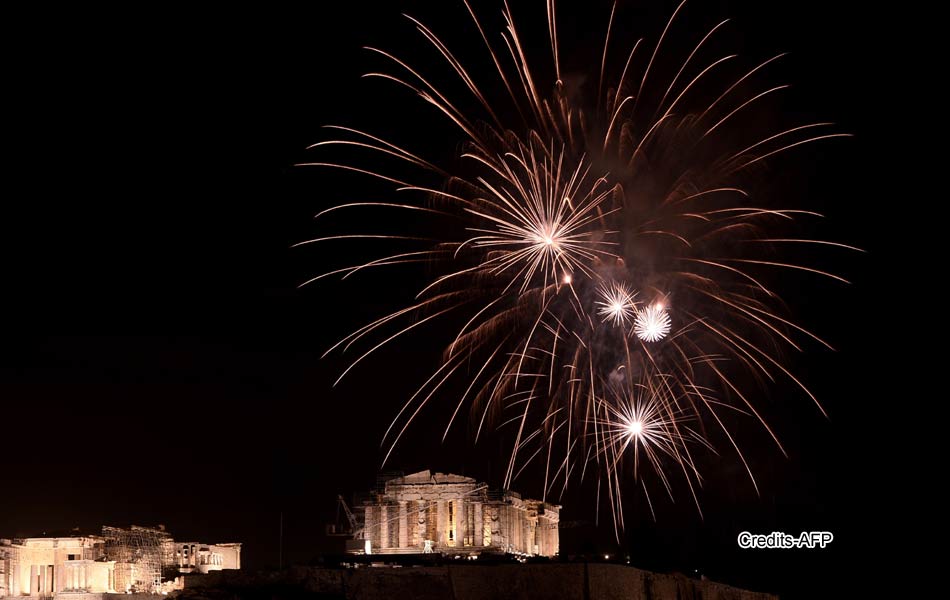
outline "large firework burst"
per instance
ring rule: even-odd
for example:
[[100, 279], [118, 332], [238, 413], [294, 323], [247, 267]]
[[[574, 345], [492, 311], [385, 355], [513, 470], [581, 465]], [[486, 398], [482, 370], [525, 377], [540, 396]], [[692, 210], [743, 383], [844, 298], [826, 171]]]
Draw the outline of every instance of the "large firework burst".
[[[786, 224], [816, 213], [773, 207], [768, 198], [755, 198], [743, 185], [764, 160], [807, 143], [848, 135], [828, 131], [829, 123], [805, 123], [763, 132], [742, 117], [786, 86], [753, 90], [758, 75], [782, 55], [731, 73], [724, 68], [738, 56], [707, 57], [704, 47], [726, 22], [693, 41], [676, 73], [660, 76], [655, 65], [683, 4], [678, 5], [655, 44], [637, 40], [624, 50], [623, 70], [611, 75], [608, 65], [615, 11], [605, 21], [604, 47], [597, 52], [596, 89], [569, 92], [562, 78], [555, 4], [546, 2], [550, 62], [535, 68], [505, 3], [503, 43], [495, 47], [469, 3], [462, 1], [484, 47], [494, 81], [477, 82], [444, 40], [416, 18], [409, 20], [470, 93], [479, 110], [463, 110], [424, 73], [386, 51], [374, 49], [390, 69], [368, 74], [410, 90], [459, 129], [459, 153], [437, 165], [391, 142], [354, 128], [332, 127], [340, 135], [313, 147], [353, 146], [399, 159], [409, 168], [393, 173], [325, 160], [306, 164], [353, 170], [392, 183], [405, 201], [347, 203], [328, 210], [405, 210], [462, 223], [457, 230], [433, 227], [431, 238], [357, 232], [316, 238], [303, 244], [343, 239], [401, 244], [375, 260], [333, 270], [307, 281], [411, 262], [430, 262], [435, 272], [410, 305], [361, 327], [329, 350], [368, 343], [340, 378], [377, 349], [425, 323], [449, 315], [465, 323], [449, 339], [441, 363], [400, 409], [384, 438], [387, 459], [413, 419], [431, 399], [446, 397], [447, 381], [462, 382], [450, 425], [467, 413], [477, 439], [488, 425], [512, 427], [513, 443], [504, 486], [536, 457], [545, 465], [545, 494], [564, 489], [574, 473], [595, 464], [611, 497], [615, 524], [622, 525], [621, 480], [644, 476], [637, 464], [645, 457], [662, 488], [672, 495], [670, 475], [681, 474], [699, 507], [696, 489], [701, 482], [692, 453], [712, 448], [705, 431], [718, 428], [756, 482], [722, 413], [731, 409], [751, 416], [781, 445], [742, 385], [744, 371], [770, 383], [784, 378], [815, 398], [782, 363], [782, 347], [800, 349], [798, 337], [826, 343], [789, 320], [779, 296], [766, 285], [769, 269], [793, 269], [839, 279], [836, 275], [781, 259], [780, 248], [796, 241], [830, 244], [779, 233]], [[422, 184], [424, 172], [439, 177], [442, 184]], [[499, 116], [509, 112], [521, 116], [508, 124]]]

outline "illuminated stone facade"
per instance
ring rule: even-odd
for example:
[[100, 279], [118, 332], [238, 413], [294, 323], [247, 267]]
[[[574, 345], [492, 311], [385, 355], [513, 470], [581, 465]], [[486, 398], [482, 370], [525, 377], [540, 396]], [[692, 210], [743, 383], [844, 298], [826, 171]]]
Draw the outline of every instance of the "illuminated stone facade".
[[[117, 528], [104, 528], [104, 536], [47, 537], [0, 539], [0, 598], [25, 596], [49, 598], [55, 597], [59, 600], [92, 600], [108, 594], [138, 592], [166, 593], [181, 588], [181, 580], [173, 574], [202, 573], [226, 569], [241, 569], [241, 543], [213, 544], [175, 542], [170, 535], [161, 530], [138, 528], [117, 531], [156, 533], [154, 553], [156, 562], [154, 570], [142, 558], [145, 547], [119, 549], [111, 545], [105, 530]], [[145, 587], [142, 583], [153, 578], [156, 584]]]
[[363, 553], [380, 554], [421, 553], [430, 551], [451, 554], [474, 554], [489, 552], [553, 557], [558, 553], [559, 506], [522, 498], [514, 492], [490, 492], [486, 486], [471, 478], [455, 475], [423, 471], [389, 480], [364, 506]]
[[234, 569], [240, 569], [241, 561], [241, 543], [218, 544], [186, 543], [171, 541], [171, 548], [166, 550], [166, 556], [171, 558], [172, 563], [177, 565], [180, 573], [207, 573], [211, 571]]
[[96, 536], [76, 537], [28, 538], [16, 540], [0, 540], [0, 596], [52, 596], [61, 592], [115, 592], [115, 562], [100, 560], [102, 556], [103, 541]]

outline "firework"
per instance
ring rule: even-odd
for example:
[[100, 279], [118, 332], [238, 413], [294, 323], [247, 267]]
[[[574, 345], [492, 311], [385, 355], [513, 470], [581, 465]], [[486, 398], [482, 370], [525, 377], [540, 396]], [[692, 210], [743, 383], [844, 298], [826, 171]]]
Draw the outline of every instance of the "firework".
[[637, 311], [634, 326], [634, 333], [641, 340], [647, 342], [656, 342], [661, 340], [669, 334], [671, 327], [671, 318], [663, 305], [659, 304], [653, 304]]
[[[434, 60], [446, 62], [478, 105], [478, 110], [461, 109], [426, 73], [385, 50], [370, 49], [387, 66], [369, 75], [413, 93], [459, 130], [459, 153], [439, 166], [394, 143], [350, 127], [333, 127], [336, 137], [314, 145], [315, 152], [343, 145], [396, 158], [405, 168], [391, 173], [322, 159], [306, 164], [350, 170], [394, 184], [401, 201], [348, 203], [322, 212], [368, 208], [458, 220], [459, 228], [432, 227], [432, 237], [352, 233], [320, 237], [303, 243], [382, 241], [389, 250], [374, 261], [339, 267], [310, 280], [426, 261], [433, 275], [410, 304], [357, 330], [329, 350], [345, 352], [363, 346], [341, 378], [379, 348], [446, 314], [465, 323], [448, 337], [442, 360], [397, 413], [384, 437], [385, 459], [429, 401], [453, 401], [455, 409], [446, 429], [467, 419], [478, 438], [491, 426], [512, 440], [504, 486], [536, 458], [544, 464], [545, 495], [563, 491], [576, 472], [593, 467], [607, 484], [615, 525], [623, 526], [621, 483], [627, 474], [641, 480], [644, 493], [656, 482], [673, 497], [672, 474], [680, 474], [699, 509], [697, 491], [701, 483], [692, 453], [712, 447], [712, 434], [732, 449], [756, 484], [724, 411], [747, 415], [782, 445], [757, 410], [745, 380], [789, 381], [815, 400], [782, 362], [782, 348], [801, 349], [802, 338], [821, 340], [792, 321], [777, 293], [768, 287], [769, 271], [787, 269], [844, 280], [820, 269], [783, 260], [780, 251], [791, 242], [840, 245], [786, 234], [787, 227], [819, 215], [805, 210], [776, 208], [769, 199], [751, 195], [745, 185], [767, 160], [814, 141], [847, 136], [821, 121], [762, 131], [745, 116], [788, 86], [751, 89], [782, 55], [741, 67], [737, 55], [709, 55], [706, 42], [724, 28], [725, 20], [675, 53], [686, 58], [678, 69], [665, 74], [656, 61], [685, 6], [679, 5], [654, 43], [640, 39], [620, 52], [622, 70], [607, 59], [619, 46], [611, 37], [616, 11], [605, 18], [604, 43], [586, 88], [570, 89], [561, 70], [555, 3], [547, 0], [548, 53], [546, 61], [531, 60], [506, 3], [503, 43], [495, 47], [477, 14], [463, 2], [492, 76], [479, 81], [435, 32], [414, 17], [409, 21], [431, 46]], [[462, 381], [461, 397], [446, 398], [447, 381]], [[677, 298], [675, 331], [666, 298]], [[652, 467], [649, 476], [638, 468], [642, 456]], [[499, 115], [516, 113], [521, 119], [505, 123]], [[661, 298], [639, 306], [637, 298]]]
[[598, 307], [597, 312], [603, 318], [604, 322], [610, 322], [617, 327], [627, 325], [637, 312], [634, 300], [635, 293], [630, 291], [623, 282], [612, 282], [600, 288], [600, 299], [595, 303]]

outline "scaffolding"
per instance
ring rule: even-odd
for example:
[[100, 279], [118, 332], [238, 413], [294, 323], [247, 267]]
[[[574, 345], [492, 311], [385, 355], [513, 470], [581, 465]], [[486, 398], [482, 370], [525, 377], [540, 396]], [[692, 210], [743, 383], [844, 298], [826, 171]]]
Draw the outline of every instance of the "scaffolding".
[[10, 596], [22, 595], [30, 590], [24, 592], [20, 590], [17, 575], [19, 567], [20, 557], [20, 547], [17, 545], [22, 543], [22, 539], [15, 539], [11, 540], [3, 540], [3, 544], [0, 548], [0, 597], [5, 595]]
[[136, 526], [121, 528], [104, 526], [101, 533], [105, 539], [105, 551], [107, 559], [115, 562], [115, 586], [117, 592], [137, 592], [156, 593], [160, 591], [162, 580], [162, 568], [168, 546], [167, 541], [172, 538], [165, 530]]

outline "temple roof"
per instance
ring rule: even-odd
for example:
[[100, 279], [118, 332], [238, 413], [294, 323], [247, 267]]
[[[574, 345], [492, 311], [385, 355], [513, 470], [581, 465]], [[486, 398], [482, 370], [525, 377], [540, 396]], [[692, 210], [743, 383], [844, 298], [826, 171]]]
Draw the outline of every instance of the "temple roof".
[[476, 480], [471, 478], [454, 474], [434, 473], [428, 470], [424, 470], [387, 481], [387, 485], [402, 485], [425, 484], [437, 483], [440, 484], [475, 484]]

